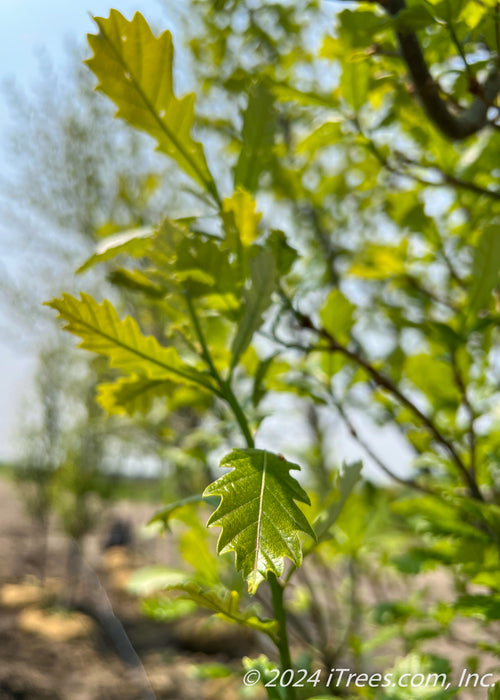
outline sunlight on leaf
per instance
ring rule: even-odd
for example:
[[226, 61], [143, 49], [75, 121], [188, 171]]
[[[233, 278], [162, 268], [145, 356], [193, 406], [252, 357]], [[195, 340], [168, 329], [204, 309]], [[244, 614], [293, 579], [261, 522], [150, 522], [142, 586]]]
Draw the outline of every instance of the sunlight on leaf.
[[66, 322], [65, 329], [81, 338], [80, 347], [107, 356], [111, 366], [124, 372], [140, 375], [151, 379], [180, 381], [195, 384], [210, 390], [215, 390], [209, 377], [181, 360], [175, 348], [162, 346], [153, 336], [143, 336], [136, 321], [130, 317], [120, 320], [116, 311], [106, 299], [100, 304], [82, 291], [80, 300], [65, 293], [62, 297], [46, 304], [59, 312], [59, 318]]
[[236, 555], [236, 566], [247, 579], [250, 593], [255, 593], [260, 583], [266, 579], [269, 571], [279, 577], [283, 572], [285, 555], [297, 566], [301, 566], [302, 552], [298, 534], [301, 530], [315, 540], [315, 535], [306, 518], [294, 501], [310, 504], [308, 495], [290, 474], [290, 470], [299, 470], [300, 467], [275, 454], [260, 449], [235, 449], [222, 460], [220, 466], [232, 470], [207, 487], [203, 495], [221, 495], [221, 503], [208, 521], [208, 525], [222, 527], [218, 543], [218, 553], [234, 551]]
[[99, 89], [118, 105], [117, 115], [136, 128], [146, 132], [158, 142], [158, 149], [174, 159], [186, 173], [218, 199], [217, 190], [207, 165], [201, 144], [192, 138], [191, 131], [194, 121], [194, 94], [189, 94], [179, 99], [174, 95], [172, 70], [173, 62], [173, 46], [171, 32], [165, 31], [159, 38], [155, 37], [143, 16], [138, 12], [130, 22], [118, 10], [111, 10], [109, 18], [94, 18], [100, 30], [97, 35], [88, 35], [89, 43], [95, 55], [85, 62], [99, 79]]

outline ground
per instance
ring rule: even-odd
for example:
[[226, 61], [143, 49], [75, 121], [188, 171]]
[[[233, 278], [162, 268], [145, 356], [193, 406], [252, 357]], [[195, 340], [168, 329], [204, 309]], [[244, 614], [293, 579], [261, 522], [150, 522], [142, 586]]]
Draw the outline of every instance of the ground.
[[[148, 688], [143, 673], [126, 665], [119, 657], [108, 633], [86, 614], [68, 613], [58, 603], [65, 574], [64, 565], [68, 543], [54, 527], [50, 538], [46, 585], [42, 592], [35, 576], [37, 569], [37, 533], [25, 512], [14, 485], [0, 478], [0, 700], [133, 700], [148, 698]], [[137, 560], [169, 561], [169, 540], [142, 541], [128, 554], [116, 549], [102, 553], [103, 532], [91, 536], [86, 544], [85, 558], [97, 573], [115, 612], [141, 660], [157, 699], [193, 700], [237, 697], [240, 682], [226, 678], [200, 679], [207, 664], [223, 663], [238, 669], [240, 654], [252, 652], [252, 640], [241, 636], [238, 629], [221, 623], [214, 626], [206, 616], [200, 615], [188, 625], [184, 623], [157, 623], [141, 615], [138, 601], [123, 590], [128, 573]], [[149, 519], [156, 507], [141, 504], [119, 505], [119, 514], [132, 518], [137, 528]]]

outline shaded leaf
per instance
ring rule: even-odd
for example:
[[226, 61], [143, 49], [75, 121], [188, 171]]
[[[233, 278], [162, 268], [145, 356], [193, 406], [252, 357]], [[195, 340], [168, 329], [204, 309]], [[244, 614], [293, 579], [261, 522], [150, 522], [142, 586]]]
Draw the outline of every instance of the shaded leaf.
[[487, 595], [466, 595], [460, 597], [456, 603], [456, 610], [463, 615], [479, 617], [484, 620], [491, 621], [495, 621], [500, 620], [500, 597]]
[[475, 249], [472, 284], [470, 291], [469, 312], [474, 314], [481, 310], [489, 307], [491, 299], [491, 294], [498, 283], [500, 272], [500, 224], [496, 222], [485, 228], [481, 235], [478, 245]]
[[328, 538], [328, 533], [330, 529], [336, 522], [347, 500], [357, 483], [361, 480], [362, 462], [358, 461], [353, 463], [343, 465], [343, 470], [338, 482], [339, 498], [327, 511], [319, 516], [314, 524], [314, 528], [317, 534], [318, 542]]
[[143, 273], [139, 270], [130, 270], [123, 268], [119, 268], [111, 271], [107, 278], [110, 283], [117, 287], [121, 287], [135, 292], [139, 292], [149, 297], [156, 299], [164, 297], [167, 290], [160, 285], [153, 282]]
[[298, 256], [297, 250], [288, 244], [285, 233], [280, 230], [272, 230], [265, 242], [265, 247], [272, 251], [275, 261], [277, 270], [281, 276], [287, 275], [290, 271], [294, 263]]
[[250, 271], [251, 285], [249, 289], [244, 290], [243, 297], [243, 315], [240, 321], [231, 347], [232, 357], [232, 367], [236, 366], [240, 357], [249, 345], [255, 332], [261, 326], [263, 313], [269, 306], [271, 302], [271, 296], [276, 284], [276, 270], [273, 256], [268, 250], [260, 249], [256, 256], [250, 260]]
[[274, 620], [263, 620], [258, 617], [253, 610], [240, 610], [238, 592], [220, 587], [207, 587], [193, 580], [187, 580], [182, 584], [177, 584], [168, 588], [180, 593], [200, 606], [213, 611], [223, 620], [245, 626], [273, 637], [277, 632], [278, 623]]
[[98, 387], [97, 402], [105, 409], [108, 414], [127, 415], [131, 416], [137, 413], [148, 413], [154, 400], [167, 397], [172, 388], [172, 382], [164, 379], [153, 379], [142, 376], [135, 375], [128, 377], [122, 377], [114, 382], [101, 383]]
[[234, 179], [235, 187], [240, 186], [252, 193], [257, 189], [261, 172], [268, 166], [272, 156], [272, 151], [276, 121], [273, 95], [263, 83], [257, 83], [250, 91], [247, 109], [244, 116], [242, 134], [242, 148], [235, 168]]
[[434, 23], [435, 19], [426, 7], [422, 5], [419, 6], [407, 7], [398, 12], [393, 21], [397, 32], [415, 32], [426, 28]]
[[345, 62], [343, 65], [340, 83], [340, 93], [349, 105], [356, 111], [358, 111], [367, 104], [367, 99], [371, 76], [370, 66], [365, 60], [361, 62]]

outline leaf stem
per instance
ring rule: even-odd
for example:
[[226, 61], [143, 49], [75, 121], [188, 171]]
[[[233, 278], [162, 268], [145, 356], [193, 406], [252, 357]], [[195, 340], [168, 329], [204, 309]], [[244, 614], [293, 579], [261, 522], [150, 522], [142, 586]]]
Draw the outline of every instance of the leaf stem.
[[[191, 297], [186, 294], [186, 300], [193, 327], [201, 347], [202, 355], [209, 369], [212, 376], [218, 385], [222, 396], [230, 407], [234, 415], [249, 448], [253, 448], [255, 444], [246, 416], [231, 386], [230, 378], [226, 381], [222, 378], [214, 364], [193, 304]], [[288, 637], [286, 613], [284, 606], [284, 588], [278, 581], [274, 573], [268, 572], [268, 580], [271, 591], [272, 602], [274, 617], [279, 627], [277, 636], [272, 638], [279, 652], [282, 671], [293, 668], [292, 664]], [[290, 684], [286, 689], [287, 700], [296, 700], [295, 690]]]
[[[276, 643], [280, 656], [280, 663], [282, 672], [288, 669], [293, 669], [287, 632], [286, 615], [284, 604], [284, 589], [277, 579], [274, 573], [268, 573], [268, 580], [271, 590], [273, 610], [275, 618], [279, 625], [278, 637]], [[296, 693], [292, 683], [286, 687], [287, 700], [296, 700]]]
[[230, 382], [223, 379], [215, 366], [201, 328], [191, 297], [186, 294], [186, 301], [195, 332], [201, 347], [202, 352], [202, 356], [206, 363], [214, 380], [215, 380], [220, 390], [220, 395], [227, 403], [231, 409], [234, 415], [244, 437], [248, 447], [254, 448], [254, 440], [248, 422], [240, 405], [231, 387]]

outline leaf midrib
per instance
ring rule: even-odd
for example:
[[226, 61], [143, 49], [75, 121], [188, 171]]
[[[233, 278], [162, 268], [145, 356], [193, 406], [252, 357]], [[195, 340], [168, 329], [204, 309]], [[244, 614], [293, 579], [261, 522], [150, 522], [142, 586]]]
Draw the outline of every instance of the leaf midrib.
[[[113, 344], [122, 348], [135, 355], [187, 380], [191, 381], [212, 391], [218, 393], [216, 389], [209, 383], [193, 377], [187, 372], [174, 368], [159, 360], [144, 353], [138, 349], [134, 348], [115, 337], [106, 333], [97, 326], [93, 326], [92, 324], [73, 314], [64, 312], [64, 316], [75, 323], [82, 325], [106, 339]], [[81, 341], [85, 342], [84, 337]]]
[[264, 452], [263, 457], [262, 482], [261, 484], [259, 508], [257, 523], [256, 542], [255, 554], [253, 571], [258, 572], [258, 564], [261, 545], [262, 526], [263, 514], [263, 506], [265, 486], [267, 467], [267, 452]]

